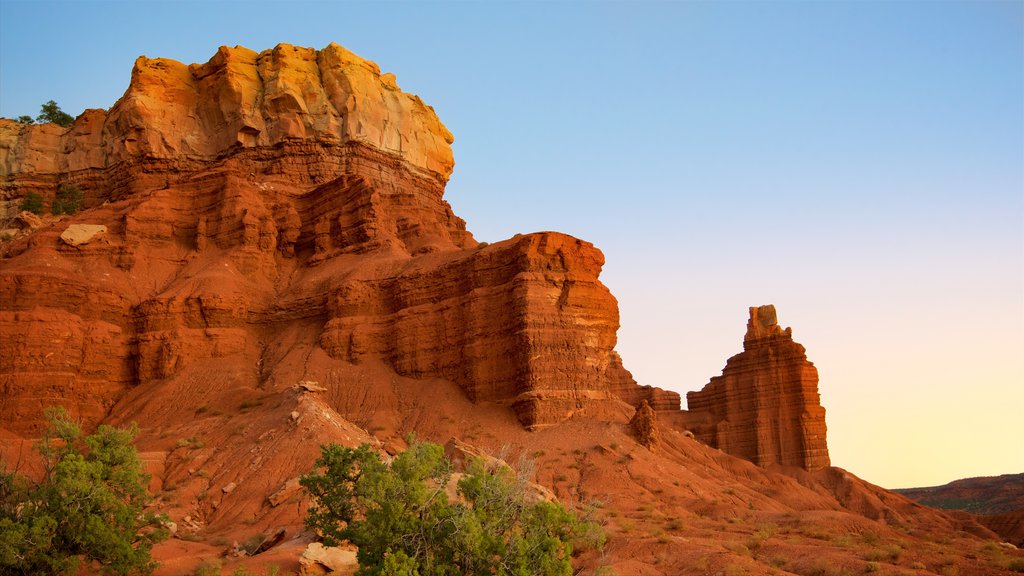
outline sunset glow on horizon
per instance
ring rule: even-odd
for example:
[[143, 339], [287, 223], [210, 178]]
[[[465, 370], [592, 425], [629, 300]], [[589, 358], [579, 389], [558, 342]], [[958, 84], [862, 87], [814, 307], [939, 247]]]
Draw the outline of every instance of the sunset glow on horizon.
[[221, 44], [263, 50], [282, 42], [319, 49], [335, 41], [396, 75], [399, 86], [432, 106], [453, 134], [456, 167], [445, 197], [478, 240], [496, 242], [520, 233], [554, 229], [593, 242], [607, 257], [601, 278], [619, 302], [621, 324], [617, 349], [638, 382], [680, 392], [699, 390], [741, 349], [749, 307], [771, 303], [819, 371], [832, 464], [887, 488], [935, 485], [965, 477], [1024, 472], [1024, 161], [1024, 3], [1017, 1], [963, 2], [777, 2], [329, 3], [247, 4], [170, 2], [61, 2], [2, 0], [0, 4], [0, 116], [38, 115], [40, 103], [54, 99], [70, 114], [113, 105], [127, 87], [133, 62], [139, 55], [205, 63]]

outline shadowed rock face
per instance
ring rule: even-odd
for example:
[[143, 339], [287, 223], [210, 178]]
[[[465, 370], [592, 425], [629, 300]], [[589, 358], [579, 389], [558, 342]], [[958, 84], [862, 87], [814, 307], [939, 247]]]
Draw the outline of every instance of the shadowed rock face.
[[713, 378], [701, 391], [687, 393], [688, 408], [695, 422], [702, 415], [702, 421], [693, 427], [697, 437], [708, 444], [761, 465], [778, 464], [801, 467], [810, 470], [827, 467], [830, 463], [826, 440], [825, 411], [821, 406], [817, 386], [817, 369], [807, 360], [804, 347], [793, 341], [791, 328], [783, 329], [778, 325], [774, 306], [750, 307], [750, 316], [744, 341], [744, 351], [728, 360], [721, 376]]

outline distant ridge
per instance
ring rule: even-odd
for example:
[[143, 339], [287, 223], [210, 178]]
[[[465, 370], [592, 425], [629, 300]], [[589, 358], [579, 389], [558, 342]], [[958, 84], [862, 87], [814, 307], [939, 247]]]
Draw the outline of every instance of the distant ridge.
[[961, 510], [980, 515], [997, 515], [1024, 509], [1024, 473], [986, 477], [976, 477], [957, 480], [941, 486], [900, 489], [892, 490], [930, 507], [949, 510]]

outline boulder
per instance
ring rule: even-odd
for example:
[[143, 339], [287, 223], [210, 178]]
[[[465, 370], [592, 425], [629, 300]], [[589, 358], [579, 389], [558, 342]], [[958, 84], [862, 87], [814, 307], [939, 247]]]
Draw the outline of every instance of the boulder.
[[271, 506], [275, 507], [286, 501], [302, 490], [302, 486], [300, 484], [299, 478], [295, 477], [290, 479], [275, 492], [269, 496], [267, 499]]
[[14, 217], [14, 222], [17, 227], [23, 230], [34, 230], [43, 226], [44, 222], [42, 218], [38, 215], [28, 211], [22, 211]]
[[354, 574], [358, 568], [357, 551], [353, 546], [341, 547], [328, 547], [319, 542], [315, 542], [308, 545], [299, 560], [300, 565], [299, 576], [316, 576], [328, 574], [342, 576], [348, 576]]
[[79, 246], [87, 244], [96, 240], [106, 234], [108, 228], [104, 225], [98, 224], [72, 224], [62, 232], [60, 239], [65, 243], [71, 246]]

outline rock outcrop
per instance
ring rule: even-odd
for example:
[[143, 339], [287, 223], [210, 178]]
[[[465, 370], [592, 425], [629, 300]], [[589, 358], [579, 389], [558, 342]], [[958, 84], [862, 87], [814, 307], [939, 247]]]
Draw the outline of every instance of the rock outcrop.
[[824, 408], [820, 404], [817, 369], [807, 359], [804, 347], [793, 341], [791, 328], [782, 329], [778, 324], [774, 305], [751, 307], [744, 343], [744, 351], [728, 360], [721, 376], [715, 377], [700, 391], [687, 393], [690, 425], [697, 438], [728, 453], [748, 459], [760, 465], [782, 464], [812, 470], [829, 466]]
[[[170, 59], [138, 57], [126, 93], [110, 110], [86, 110], [68, 130], [54, 124], [30, 125], [7, 122], [0, 124], [0, 177], [5, 177], [0, 193], [10, 211], [12, 199], [33, 190], [52, 198], [54, 181], [71, 181], [85, 185], [87, 205], [165, 184], [161, 176], [193, 172], [187, 162], [216, 160], [224, 155], [300, 142], [329, 145], [323, 152], [350, 144], [362, 144], [400, 161], [408, 171], [445, 183], [454, 166], [450, 144], [454, 139], [430, 108], [416, 96], [400, 91], [392, 74], [381, 74], [378, 66], [333, 43], [320, 51], [283, 44], [260, 53], [241, 47], [221, 47], [209, 63], [186, 65]], [[153, 178], [140, 178], [139, 172], [128, 167], [143, 158], [158, 168]], [[16, 184], [6, 178], [18, 175]], [[168, 164], [180, 164], [178, 171]]]
[[382, 365], [399, 376], [455, 381], [471, 400], [510, 406], [523, 425], [534, 430], [579, 414], [649, 398], [656, 407], [679, 397], [637, 386], [613, 350], [618, 326], [617, 302], [598, 279], [604, 256], [592, 244], [553, 232], [522, 235], [481, 248], [441, 196], [452, 169], [451, 136], [428, 105], [399, 89], [393, 77], [334, 43], [320, 51], [281, 44], [260, 54], [244, 48], [221, 48], [206, 65], [185, 65], [171, 60], [138, 58], [127, 93], [108, 111], [86, 110], [68, 129], [0, 120], [0, 220], [30, 191], [51, 202], [59, 186], [72, 183], [84, 192], [84, 211], [6, 243], [0, 277], [0, 387], [0, 422], [18, 434], [39, 430], [43, 407], [60, 401], [87, 423], [97, 422], [130, 387], [191, 376], [195, 370], [219, 368], [252, 386], [290, 385], [307, 375], [284, 358], [296, 338], [331, 362]]
[[798, 345], [769, 320], [752, 321], [745, 353], [730, 360], [724, 376], [690, 397], [691, 413], [681, 413], [679, 394], [637, 384], [614, 350], [619, 322], [616, 300], [599, 280], [604, 255], [591, 244], [553, 231], [518, 236], [481, 247], [442, 197], [452, 169], [451, 135], [428, 105], [399, 89], [392, 76], [334, 43], [321, 51], [284, 45], [259, 53], [243, 48], [221, 48], [207, 64], [185, 65], [171, 60], [138, 58], [126, 94], [109, 110], [87, 110], [68, 128], [0, 121], [0, 221], [14, 217], [19, 200], [32, 191], [51, 203], [59, 187], [72, 184], [84, 192], [84, 210], [75, 216], [51, 219], [0, 244], [0, 391], [0, 423], [16, 435], [38, 432], [44, 407], [60, 402], [87, 424], [98, 422], [131, 388], [176, 380], [210, 393], [215, 387], [279, 388], [329, 372], [328, 366], [381, 366], [388, 375], [456, 383], [472, 402], [508, 406], [527, 429], [543, 428], [579, 415], [606, 417], [648, 404], [666, 423], [692, 427], [708, 443], [763, 464], [827, 465], [822, 411], [817, 404], [816, 375]]
[[645, 399], [636, 411], [629, 424], [638, 442], [649, 449], [653, 447], [657, 442], [657, 426], [656, 413]]

